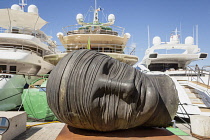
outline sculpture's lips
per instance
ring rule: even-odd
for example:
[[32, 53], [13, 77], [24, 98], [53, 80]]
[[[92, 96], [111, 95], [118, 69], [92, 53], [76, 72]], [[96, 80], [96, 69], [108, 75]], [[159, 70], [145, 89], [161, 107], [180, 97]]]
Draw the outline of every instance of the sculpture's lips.
[[147, 75], [124, 63], [122, 63], [106, 55], [89, 50], [78, 50], [80, 51], [75, 51], [65, 56], [57, 65], [50, 75], [47, 85], [47, 97], [49, 106], [59, 120], [77, 128], [88, 129], [100, 131], [110, 131], [120, 129], [126, 129], [142, 125], [143, 126], [167, 126], [172, 120], [176, 113], [178, 105], [178, 96], [173, 82], [167, 75]]

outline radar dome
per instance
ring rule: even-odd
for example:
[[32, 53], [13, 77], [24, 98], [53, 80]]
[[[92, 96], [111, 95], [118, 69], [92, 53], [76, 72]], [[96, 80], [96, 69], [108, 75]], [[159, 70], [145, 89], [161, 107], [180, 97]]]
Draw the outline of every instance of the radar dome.
[[77, 22], [83, 22], [84, 19], [82, 14], [77, 14], [76, 18]]
[[11, 6], [12, 11], [13, 10], [16, 10], [21, 11], [21, 7], [19, 5], [15, 4]]
[[108, 21], [110, 22], [114, 22], [115, 21], [115, 17], [114, 14], [110, 14], [108, 17]]
[[155, 36], [153, 39], [153, 45], [160, 45], [161, 43], [161, 38], [159, 36]]
[[61, 32], [58, 32], [57, 35], [58, 39], [59, 37], [65, 35]]
[[33, 5], [30, 5], [28, 8], [28, 12], [31, 13], [33, 13], [38, 14], [38, 10], [37, 6]]
[[190, 36], [189, 36], [185, 38], [185, 44], [189, 45], [193, 45], [194, 43], [194, 38]]
[[123, 35], [127, 37], [128, 40], [131, 36], [130, 33], [126, 33]]

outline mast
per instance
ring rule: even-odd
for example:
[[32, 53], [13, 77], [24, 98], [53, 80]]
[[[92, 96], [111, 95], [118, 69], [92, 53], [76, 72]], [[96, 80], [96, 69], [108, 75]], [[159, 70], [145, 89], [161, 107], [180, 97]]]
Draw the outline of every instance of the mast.
[[99, 20], [98, 19], [98, 15], [97, 4], [97, 0], [95, 0], [95, 4], [94, 15], [93, 24], [97, 24]]
[[196, 45], [198, 45], [198, 25], [196, 25]]
[[194, 25], [193, 28], [193, 37], [195, 40], [194, 29]]
[[170, 42], [172, 42], [176, 44], [180, 43], [179, 36], [178, 32], [179, 32], [177, 28], [172, 32], [174, 32], [174, 36], [173, 33], [170, 39]]
[[180, 21], [180, 43], [182, 43], [182, 27], [181, 29], [182, 26]]
[[19, 3], [20, 7], [21, 5], [21, 9], [24, 13], [24, 8], [27, 4], [27, 1], [25, 0], [20, 0]]
[[95, 11], [97, 7], [97, 0], [95, 0]]
[[176, 37], [178, 35], [178, 31], [176, 27], [175, 32]]
[[147, 26], [148, 32], [148, 50], [150, 47], [150, 34], [149, 25]]

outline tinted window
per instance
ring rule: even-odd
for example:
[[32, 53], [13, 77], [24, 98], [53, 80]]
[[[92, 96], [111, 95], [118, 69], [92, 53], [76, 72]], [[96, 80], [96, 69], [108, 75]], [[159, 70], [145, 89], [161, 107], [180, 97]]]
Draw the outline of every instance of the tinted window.
[[6, 73], [6, 65], [0, 65], [0, 73]]
[[10, 73], [12, 74], [16, 74], [16, 66], [10, 66]]

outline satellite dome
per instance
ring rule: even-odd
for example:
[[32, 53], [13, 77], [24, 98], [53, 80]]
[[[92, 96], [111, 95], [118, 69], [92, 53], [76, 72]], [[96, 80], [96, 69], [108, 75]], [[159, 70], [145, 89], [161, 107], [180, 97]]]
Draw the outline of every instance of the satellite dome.
[[30, 5], [28, 8], [28, 12], [31, 13], [33, 13], [38, 14], [38, 10], [37, 6], [33, 5]]
[[77, 14], [76, 18], [77, 22], [83, 22], [84, 20], [83, 15], [81, 14]]
[[114, 22], [115, 21], [115, 17], [114, 14], [110, 14], [108, 17], [108, 21], [110, 22]]
[[15, 4], [14, 3], [11, 7], [12, 11], [13, 10], [21, 11], [21, 7], [19, 5]]
[[58, 39], [59, 37], [65, 35], [61, 32], [58, 32], [57, 35]]
[[193, 45], [194, 43], [194, 38], [190, 36], [189, 36], [185, 38], [185, 44], [189, 45]]
[[127, 37], [128, 40], [131, 36], [130, 33], [126, 33], [123, 35]]
[[160, 45], [161, 43], [161, 38], [159, 36], [155, 36], [153, 39], [153, 45]]

